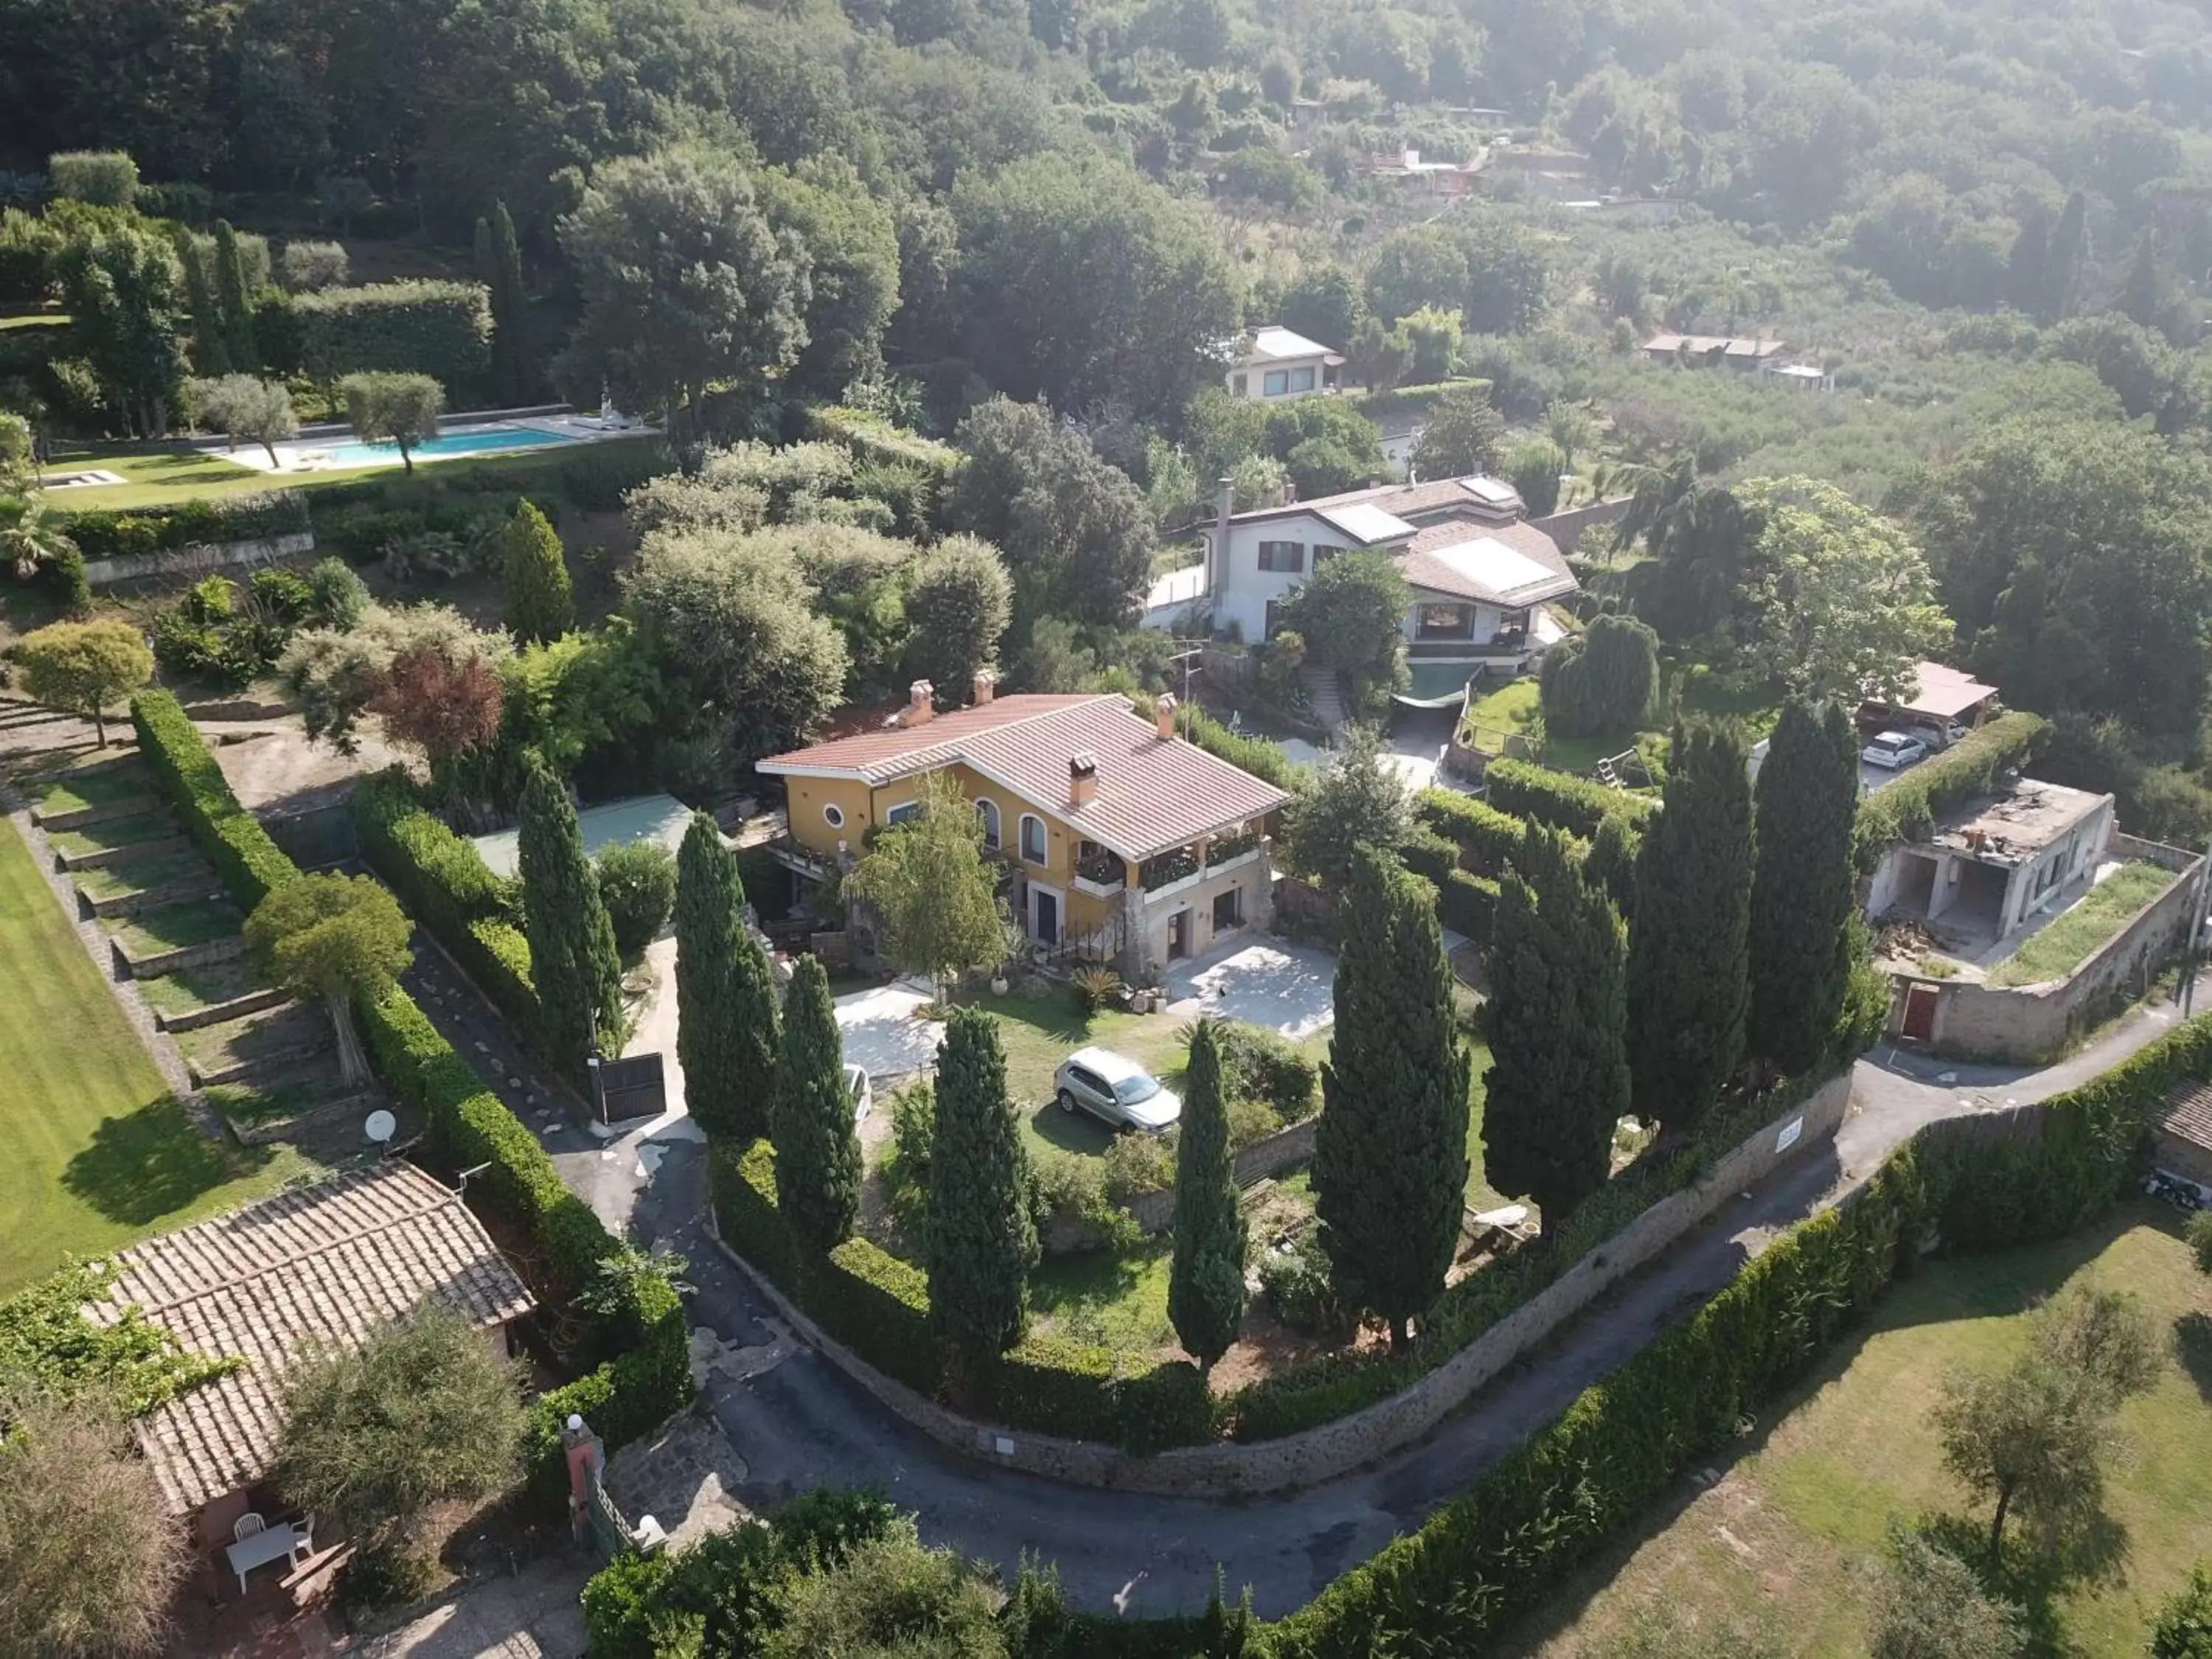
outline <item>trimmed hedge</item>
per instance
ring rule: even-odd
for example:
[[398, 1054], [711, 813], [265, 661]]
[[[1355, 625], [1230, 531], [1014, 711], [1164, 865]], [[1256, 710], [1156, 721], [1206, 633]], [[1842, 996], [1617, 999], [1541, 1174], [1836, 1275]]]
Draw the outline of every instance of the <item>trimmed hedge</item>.
[[486, 371], [491, 322], [488, 290], [479, 283], [413, 280], [292, 295], [289, 309], [297, 324], [301, 367], [316, 380], [329, 385], [352, 373], [369, 370], [432, 374], [452, 391], [475, 387]]
[[[455, 1167], [483, 1167], [471, 1188], [474, 1197], [527, 1235], [544, 1253], [560, 1293], [569, 1298], [595, 1279], [599, 1264], [623, 1247], [583, 1200], [566, 1188], [539, 1140], [487, 1086], [404, 989], [396, 986], [382, 998], [356, 1009], [363, 1042], [373, 1064], [393, 1096], [422, 1114], [434, 1144]], [[594, 1350], [614, 1355], [592, 1372], [537, 1401], [529, 1451], [529, 1480], [532, 1493], [557, 1503], [567, 1485], [560, 1427], [569, 1412], [583, 1412], [610, 1448], [647, 1433], [691, 1398], [688, 1330], [678, 1295], [662, 1280], [635, 1275], [626, 1300], [587, 1332]], [[298, 870], [237, 802], [191, 721], [168, 693], [148, 690], [132, 701], [141, 751], [160, 777], [192, 839], [209, 854], [233, 897], [249, 910], [271, 888], [298, 878]]]
[[2045, 1103], [2041, 1136], [1990, 1147], [1970, 1120], [1938, 1122], [1922, 1130], [1844, 1203], [1800, 1224], [1753, 1261], [1692, 1322], [1668, 1332], [1582, 1396], [1565, 1413], [1422, 1527], [1339, 1580], [1309, 1607], [1271, 1628], [1264, 1650], [1276, 1659], [1345, 1659], [1381, 1652], [1468, 1652], [1542, 1601], [1695, 1462], [1733, 1440], [1738, 1426], [1803, 1377], [1834, 1338], [1872, 1307], [1932, 1233], [1954, 1249], [1997, 1249], [2057, 1236], [2091, 1220], [2118, 1198], [2148, 1130], [2148, 1114], [2174, 1082], [2212, 1067], [2212, 1015], [2179, 1028], [2101, 1078]]
[[1660, 805], [1656, 798], [1637, 795], [1524, 761], [1504, 758], [1492, 761], [1484, 774], [1491, 804], [1500, 811], [1516, 817], [1533, 819], [1565, 829], [1587, 841], [1595, 837], [1599, 823], [1607, 817], [1621, 818], [1630, 829], [1638, 830]]
[[916, 468], [931, 477], [940, 501], [966, 458], [953, 446], [903, 428], [870, 411], [838, 405], [815, 405], [805, 412], [805, 434], [808, 438], [841, 443], [858, 459]]
[[1462, 855], [1462, 866], [1474, 874], [1494, 878], [1501, 875], [1510, 856], [1520, 848], [1525, 825], [1522, 818], [1469, 795], [1431, 787], [1420, 792], [1414, 799], [1414, 813], [1417, 823], [1455, 844]]
[[[803, 1309], [828, 1334], [868, 1364], [933, 1398], [943, 1385], [939, 1345], [931, 1327], [926, 1275], [865, 1239], [847, 1240], [824, 1257], [811, 1257], [782, 1223], [775, 1194], [774, 1148], [764, 1139], [740, 1151], [722, 1145], [712, 1147], [710, 1180], [718, 1224], [727, 1244]], [[1195, 1367], [1180, 1360], [1132, 1370], [1108, 1348], [1032, 1337], [1000, 1358], [983, 1383], [992, 1416], [1009, 1426], [1072, 1438], [1110, 1441], [1139, 1454], [1215, 1438], [1212, 1398]]]
[[395, 768], [361, 781], [352, 797], [351, 810], [366, 861], [458, 962], [482, 992], [536, 1044], [540, 1041], [539, 1013], [527, 940], [510, 919], [509, 886], [489, 870], [472, 843], [459, 836], [425, 809], [406, 773]]
[[257, 820], [240, 805], [210, 751], [176, 699], [166, 690], [149, 690], [135, 696], [130, 706], [139, 751], [161, 785], [191, 840], [215, 868], [224, 886], [240, 907], [249, 912], [272, 890], [297, 878], [299, 872]]
[[2026, 763], [2039, 752], [2051, 730], [2049, 721], [2028, 712], [2009, 713], [1974, 731], [1947, 750], [1914, 767], [1861, 801], [1856, 825], [1856, 848], [1863, 873], [1869, 873], [1889, 848], [1921, 839], [1932, 831], [1935, 817], [1981, 795], [1995, 793], [2002, 773]]
[[304, 497], [295, 490], [257, 491], [226, 498], [120, 512], [87, 512], [64, 515], [61, 524], [88, 560], [138, 557], [182, 548], [270, 539], [309, 531], [311, 520]]
[[1175, 719], [1179, 734], [1200, 749], [1293, 795], [1301, 793], [1304, 781], [1279, 744], [1263, 739], [1244, 737], [1232, 732], [1194, 703], [1179, 703]]

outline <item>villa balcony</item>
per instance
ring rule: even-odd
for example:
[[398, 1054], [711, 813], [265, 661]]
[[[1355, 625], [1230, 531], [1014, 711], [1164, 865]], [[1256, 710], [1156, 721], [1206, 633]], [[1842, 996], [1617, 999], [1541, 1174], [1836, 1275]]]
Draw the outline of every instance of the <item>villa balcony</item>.
[[1119, 855], [1102, 850], [1079, 860], [1072, 883], [1074, 890], [1091, 896], [1109, 900], [1118, 898], [1127, 887], [1126, 866]]

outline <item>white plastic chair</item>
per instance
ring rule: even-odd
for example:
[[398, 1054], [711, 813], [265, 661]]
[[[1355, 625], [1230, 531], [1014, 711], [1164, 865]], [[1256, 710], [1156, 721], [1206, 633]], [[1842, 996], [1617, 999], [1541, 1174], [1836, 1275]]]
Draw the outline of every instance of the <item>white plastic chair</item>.
[[266, 1528], [265, 1516], [258, 1512], [248, 1512], [239, 1518], [234, 1527], [234, 1541], [241, 1541], [249, 1537], [264, 1532]]

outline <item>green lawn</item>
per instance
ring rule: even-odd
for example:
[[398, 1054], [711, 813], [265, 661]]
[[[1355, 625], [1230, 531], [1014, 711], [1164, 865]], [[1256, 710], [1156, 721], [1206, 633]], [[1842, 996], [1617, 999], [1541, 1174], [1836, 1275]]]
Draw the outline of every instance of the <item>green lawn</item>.
[[2141, 1659], [2159, 1607], [2212, 1552], [2212, 1325], [2204, 1311], [2212, 1294], [2193, 1266], [2174, 1211], [2136, 1199], [2104, 1224], [2050, 1245], [1972, 1261], [1933, 1264], [1899, 1283], [1861, 1340], [1845, 1342], [1787, 1409], [1757, 1425], [1740, 1459], [1717, 1461], [1724, 1478], [1705, 1491], [1687, 1483], [1635, 1534], [1557, 1599], [1548, 1613], [1499, 1651], [1547, 1659], [1590, 1659], [1604, 1655], [1630, 1609], [1658, 1601], [1711, 1618], [1733, 1617], [1772, 1636], [1790, 1657], [1863, 1655], [1868, 1569], [1877, 1561], [1887, 1521], [1963, 1516], [1985, 1530], [1987, 1516], [1943, 1470], [1929, 1413], [1949, 1369], [1994, 1370], [2020, 1347], [2024, 1308], [2075, 1279], [2135, 1293], [2173, 1340], [2175, 1357], [2154, 1391], [2123, 1409], [2121, 1451], [2108, 1468], [2107, 1510], [2120, 1550], [2103, 1572], [2037, 1583], [2024, 1554], [2013, 1563], [2012, 1593], [2027, 1601], [2045, 1634], [2030, 1653], [2092, 1659]]
[[239, 933], [243, 921], [238, 910], [225, 901], [194, 901], [165, 907], [112, 924], [112, 930], [135, 958], [203, 944]]
[[109, 864], [76, 872], [73, 878], [79, 888], [94, 899], [105, 899], [182, 882], [196, 875], [205, 878], [205, 891], [216, 891], [220, 884], [205, 861], [182, 844], [131, 854]]
[[191, 1012], [242, 996], [260, 987], [249, 961], [240, 957], [228, 962], [203, 965], [139, 982], [139, 988], [147, 1003], [159, 1013], [173, 1016]]
[[96, 1254], [271, 1191], [310, 1168], [296, 1154], [235, 1151], [202, 1138], [166, 1091], [161, 1078], [123, 1016], [12, 824], [0, 826], [0, 1128], [9, 1155], [0, 1161], [0, 1294], [54, 1269], [69, 1253]]
[[1588, 772], [1601, 760], [1634, 746], [1635, 734], [1632, 730], [1601, 737], [1566, 738], [1541, 732], [1540, 686], [1536, 676], [1523, 676], [1478, 699], [1469, 708], [1468, 721], [1484, 730], [1483, 745], [1495, 744], [1494, 732], [1523, 738], [1532, 744], [1543, 764], [1558, 769], [1577, 773]]
[[27, 785], [27, 792], [34, 804], [44, 812], [54, 815], [142, 798], [152, 799], [155, 786], [149, 775], [134, 757], [100, 756], [95, 750], [83, 763], [57, 770]]
[[82, 829], [52, 833], [47, 839], [57, 852], [72, 855], [153, 842], [176, 836], [176, 823], [167, 813], [157, 810], [122, 818], [105, 820]]
[[2113, 938], [2129, 921], [2173, 882], [2174, 875], [2159, 865], [2135, 861], [2111, 872], [2077, 903], [2030, 937], [2015, 953], [1998, 964], [1987, 976], [1990, 986], [2021, 986], [2063, 979]]
[[1107, 1346], [1127, 1354], [1145, 1354], [1175, 1344], [1176, 1337], [1167, 1309], [1172, 1254], [1172, 1239], [1163, 1236], [1127, 1254], [1083, 1253], [1044, 1257], [1030, 1279], [1032, 1306], [1049, 1335]]

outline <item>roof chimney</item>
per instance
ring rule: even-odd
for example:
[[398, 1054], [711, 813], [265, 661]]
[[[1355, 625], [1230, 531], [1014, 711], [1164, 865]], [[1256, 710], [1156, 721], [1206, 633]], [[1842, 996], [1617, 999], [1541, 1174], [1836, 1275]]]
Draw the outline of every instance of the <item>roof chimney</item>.
[[1070, 757], [1069, 763], [1069, 799], [1071, 806], [1080, 809], [1091, 804], [1096, 799], [1097, 763], [1095, 753], [1082, 750]]
[[977, 670], [974, 674], [972, 684], [972, 703], [976, 706], [988, 705], [993, 702], [995, 691], [996, 676], [994, 671], [987, 668]]
[[1175, 720], [1178, 702], [1173, 693], [1164, 693], [1155, 701], [1155, 717], [1158, 737], [1164, 739], [1171, 738], [1176, 735]]
[[927, 724], [933, 716], [933, 684], [926, 678], [911, 683], [909, 690], [909, 702], [904, 716], [904, 725], [912, 727]]
[[1219, 592], [1224, 584], [1228, 568], [1230, 524], [1235, 510], [1235, 480], [1225, 475], [1218, 481], [1216, 525], [1208, 545], [1206, 591], [1210, 593]]

